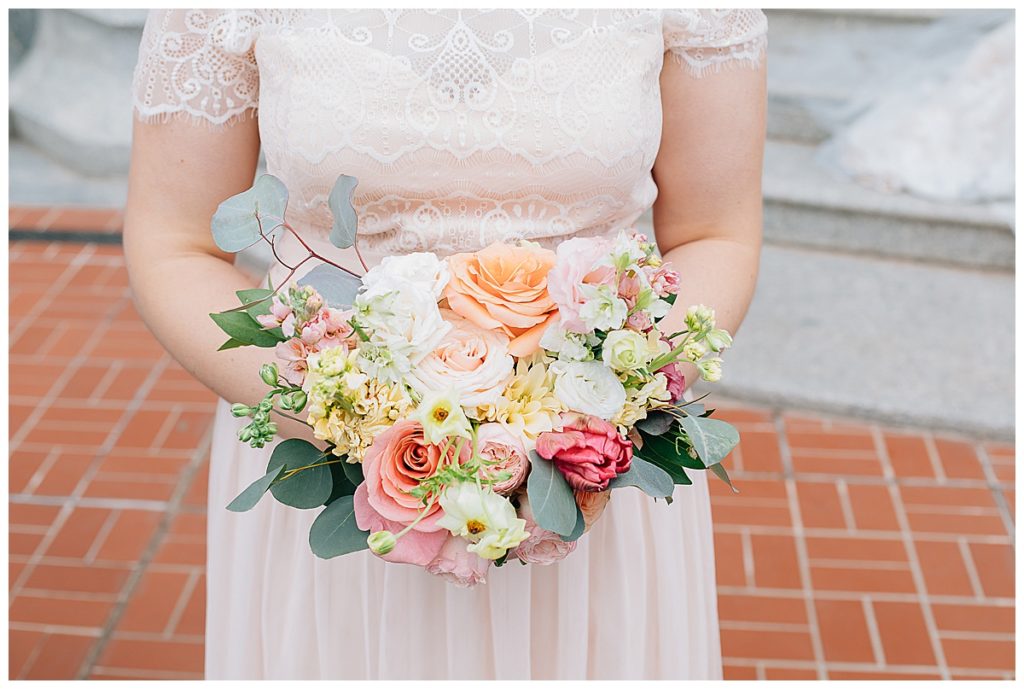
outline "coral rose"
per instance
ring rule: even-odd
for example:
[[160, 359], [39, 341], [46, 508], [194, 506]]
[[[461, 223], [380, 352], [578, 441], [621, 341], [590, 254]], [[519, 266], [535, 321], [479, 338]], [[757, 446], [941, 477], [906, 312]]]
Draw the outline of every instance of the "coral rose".
[[526, 521], [526, 529], [530, 535], [509, 554], [518, 558], [525, 563], [539, 565], [548, 565], [563, 559], [576, 548], [577, 541], [566, 541], [559, 535], [544, 529], [535, 523], [528, 497], [524, 492], [520, 497], [519, 515]]
[[[378, 556], [389, 562], [427, 567], [439, 554], [446, 541], [448, 534], [446, 530], [440, 529], [433, 532], [410, 530], [397, 540], [394, 548], [388, 554]], [[368, 502], [368, 493], [365, 481], [357, 488], [353, 497], [353, 504], [357, 527], [370, 532], [388, 531], [397, 535], [406, 525], [383, 518]]]
[[557, 307], [548, 292], [548, 274], [555, 263], [554, 252], [534, 246], [515, 246], [503, 244], [494, 244], [478, 252], [452, 255], [448, 260], [451, 277], [445, 291], [451, 309], [480, 327], [489, 330], [501, 330], [511, 338], [509, 351], [517, 357], [527, 356], [537, 349], [540, 338], [551, 320], [557, 313]]
[[[422, 426], [417, 422], [409, 420], [401, 420], [378, 436], [363, 457], [362, 467], [365, 480], [356, 491], [365, 490], [367, 505], [382, 518], [403, 525], [410, 524], [418, 517], [423, 508], [421, 501], [408, 493], [418, 486], [420, 480], [433, 476], [442, 460], [442, 448], [427, 442], [424, 438]], [[436, 522], [443, 514], [439, 502], [435, 501], [423, 519], [412, 530], [423, 532], [434, 532], [440, 529]], [[469, 459], [471, 452], [469, 442], [463, 444], [459, 462], [463, 463]], [[449, 454], [454, 453], [454, 448], [450, 448]]]
[[620, 435], [615, 425], [593, 416], [575, 415], [564, 415], [563, 430], [543, 433], [537, 438], [536, 451], [543, 458], [552, 460], [574, 490], [587, 491], [606, 491], [610, 479], [629, 470], [632, 457], [632, 443]]
[[494, 463], [483, 470], [484, 474], [490, 476], [500, 472], [510, 472], [510, 477], [491, 486], [496, 493], [507, 495], [513, 492], [524, 481], [529, 465], [529, 459], [521, 440], [515, 437], [499, 423], [487, 423], [479, 426], [477, 433], [477, 454], [485, 460]]

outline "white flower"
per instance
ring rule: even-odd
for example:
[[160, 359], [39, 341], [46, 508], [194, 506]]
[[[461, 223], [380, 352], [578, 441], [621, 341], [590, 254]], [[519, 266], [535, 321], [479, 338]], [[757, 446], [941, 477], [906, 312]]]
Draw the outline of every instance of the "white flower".
[[642, 370], [652, 361], [657, 352], [651, 348], [647, 337], [633, 330], [616, 330], [609, 333], [604, 342], [602, 350], [602, 358], [605, 364], [612, 369], [619, 372], [628, 372]]
[[684, 358], [688, 361], [692, 362], [696, 362], [708, 353], [708, 348], [703, 340], [690, 340], [683, 345], [682, 353]]
[[714, 328], [715, 322], [715, 314], [714, 310], [703, 305], [692, 305], [687, 310], [685, 317], [685, 323], [689, 331], [698, 334]]
[[387, 282], [379, 281], [363, 290], [355, 299], [356, 321], [369, 337], [369, 342], [360, 343], [359, 351], [364, 370], [387, 382], [402, 382], [412, 367], [433, 351], [452, 327], [442, 317], [432, 292], [425, 290], [422, 285], [399, 278]]
[[579, 309], [580, 318], [588, 329], [606, 331], [614, 330], [622, 327], [628, 315], [628, 306], [625, 301], [618, 297], [617, 291], [608, 285], [592, 285], [585, 284], [578, 287], [585, 300], [584, 305]]
[[719, 352], [732, 346], [732, 336], [725, 330], [716, 328], [709, 331], [705, 338], [707, 344], [714, 352]]
[[710, 382], [719, 382], [722, 372], [722, 359], [717, 357], [712, 357], [696, 363], [702, 375], [703, 380]]
[[392, 285], [396, 279], [408, 281], [433, 294], [436, 300], [440, 299], [450, 277], [447, 263], [431, 253], [417, 252], [408, 254], [386, 257], [376, 266], [369, 270], [363, 278], [363, 284], [369, 287], [382, 284], [386, 287]]
[[446, 391], [430, 393], [422, 399], [412, 417], [422, 425], [425, 440], [432, 444], [439, 444], [449, 437], [455, 436], [472, 439], [472, 427], [461, 406], [458, 394], [453, 390]]
[[559, 359], [567, 361], [583, 361], [593, 358], [593, 354], [588, 347], [588, 339], [586, 335], [567, 331], [561, 325], [561, 320], [556, 320], [550, 324], [541, 338], [539, 343], [542, 348], [556, 354]]
[[450, 311], [444, 311], [442, 317], [453, 327], [436, 348], [415, 367], [407, 382], [421, 394], [453, 387], [460, 392], [462, 405], [469, 411], [481, 406], [493, 406], [510, 380], [515, 362], [508, 350], [509, 337], [500, 331], [485, 330]]
[[447, 487], [438, 500], [444, 514], [437, 522], [438, 526], [449, 530], [451, 534], [465, 539], [471, 543], [467, 549], [485, 559], [495, 560], [503, 556], [508, 549], [515, 547], [530, 535], [526, 530], [526, 521], [517, 516], [515, 508], [508, 499], [495, 493], [490, 487], [481, 487], [469, 480]]
[[610, 257], [611, 264], [619, 270], [624, 270], [634, 265], [647, 255], [644, 250], [635, 239], [624, 231], [620, 231], [614, 241]]
[[554, 362], [550, 368], [556, 373], [555, 394], [570, 410], [610, 420], [620, 412], [626, 400], [626, 393], [622, 384], [611, 369], [596, 360], [587, 362]]

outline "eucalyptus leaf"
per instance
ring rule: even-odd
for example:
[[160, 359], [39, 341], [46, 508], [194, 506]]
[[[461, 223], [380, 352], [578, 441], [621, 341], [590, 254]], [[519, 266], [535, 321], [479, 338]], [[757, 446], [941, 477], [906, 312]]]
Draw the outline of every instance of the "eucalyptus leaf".
[[234, 340], [246, 345], [253, 345], [263, 347], [272, 347], [285, 339], [279, 328], [265, 330], [261, 324], [244, 311], [231, 311], [219, 313], [211, 313], [210, 316], [219, 327]]
[[272, 470], [256, 481], [251, 484], [230, 503], [227, 507], [228, 511], [239, 512], [244, 512], [253, 509], [270, 487], [273, 482], [283, 472], [283, 467], [278, 467]]
[[705, 413], [706, 409], [704, 404], [699, 402], [692, 402], [687, 404], [681, 405], [678, 408], [690, 415], [697, 416], [701, 416]]
[[560, 536], [563, 541], [570, 542], [578, 540], [583, 534], [586, 528], [585, 520], [582, 511], [577, 502], [576, 507], [576, 521], [575, 526], [570, 534], [566, 536]]
[[364, 476], [361, 463], [356, 463], [342, 462], [340, 466], [344, 473], [347, 479], [352, 485], [357, 486], [361, 484], [364, 480]]
[[737, 430], [726, 422], [712, 418], [687, 415], [681, 418], [679, 422], [681, 427], [687, 434], [695, 450], [705, 466], [709, 467], [722, 461], [736, 446], [739, 442], [739, 435]]
[[648, 434], [653, 435], [662, 435], [671, 429], [675, 422], [674, 417], [667, 412], [661, 411], [650, 411], [646, 418], [640, 420], [636, 423], [636, 427]]
[[328, 264], [322, 264], [315, 267], [298, 281], [299, 286], [311, 285], [321, 295], [329, 306], [336, 308], [347, 308], [353, 304], [359, 289], [362, 285], [360, 278]]
[[354, 512], [353, 497], [347, 494], [328, 505], [317, 517], [310, 528], [309, 543], [314, 554], [318, 557], [327, 559], [363, 550], [368, 548], [366, 539], [370, 532], [361, 530], [357, 526]]
[[725, 468], [721, 463], [710, 465], [709, 470], [721, 480], [727, 484], [734, 494], [739, 494], [740, 492], [733, 484]]
[[353, 495], [357, 486], [353, 485], [346, 475], [342, 467], [346, 463], [342, 462], [328, 465], [331, 473], [332, 483], [332, 488], [331, 493], [324, 504], [328, 505], [340, 498], [346, 495]]
[[531, 508], [536, 523], [542, 528], [563, 536], [570, 536], [576, 527], [578, 510], [572, 490], [553, 462], [540, 457], [535, 451], [531, 451], [531, 468], [527, 483], [527, 492]]
[[648, 495], [655, 498], [665, 498], [671, 496], [674, 490], [674, 481], [670, 474], [656, 465], [642, 458], [634, 457], [628, 471], [615, 477], [609, 484], [609, 489], [613, 489], [628, 486], [633, 486], [638, 488]]
[[357, 178], [346, 175], [340, 175], [336, 181], [328, 197], [328, 205], [333, 215], [333, 221], [329, 239], [338, 248], [345, 249], [354, 245], [357, 231], [357, 217], [353, 204], [354, 190], [358, 183]]
[[306, 440], [292, 438], [282, 441], [274, 449], [268, 464], [268, 471], [279, 468], [286, 472], [303, 467], [312, 466], [277, 481], [270, 488], [271, 492], [278, 501], [286, 505], [300, 509], [311, 509], [323, 505], [331, 495], [333, 484], [330, 466], [323, 463], [330, 460], [325, 459], [317, 448]]
[[263, 232], [268, 236], [273, 234], [272, 230], [284, 216], [288, 200], [288, 191], [284, 184], [273, 175], [265, 174], [258, 178], [253, 186], [246, 191], [231, 197], [220, 204], [211, 221], [211, 229], [216, 244], [223, 251], [234, 253], [250, 247], [261, 240], [260, 224], [257, 220], [257, 212], [263, 221]]
[[271, 310], [273, 290], [260, 288], [235, 291], [241, 304], [251, 304], [253, 305], [243, 310], [255, 318], [256, 316], [269, 314]]

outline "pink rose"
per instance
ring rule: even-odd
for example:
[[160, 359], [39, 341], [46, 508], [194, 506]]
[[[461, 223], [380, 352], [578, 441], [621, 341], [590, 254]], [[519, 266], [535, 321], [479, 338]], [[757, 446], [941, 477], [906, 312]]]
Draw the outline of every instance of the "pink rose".
[[526, 529], [530, 535], [513, 550], [510, 555], [518, 558], [527, 564], [546, 565], [562, 560], [576, 548], [577, 543], [573, 541], [564, 541], [559, 535], [541, 528], [534, 520], [527, 496], [524, 492], [520, 498], [519, 516], [526, 521]]
[[609, 481], [617, 475], [628, 471], [632, 457], [632, 443], [620, 435], [614, 425], [602, 419], [592, 416], [563, 414], [564, 425], [562, 430], [542, 433], [536, 440], [536, 451], [542, 457], [553, 461], [557, 469], [564, 475], [570, 486], [576, 490], [599, 491], [607, 489]]
[[582, 284], [614, 284], [615, 271], [612, 266], [597, 266], [598, 262], [610, 254], [611, 244], [608, 240], [600, 238], [587, 238], [577, 237], [561, 243], [556, 250], [556, 259], [555, 264], [548, 276], [548, 290], [558, 307], [562, 327], [571, 332], [584, 333], [589, 331], [580, 318], [579, 312], [584, 302], [584, 298], [579, 289]]
[[667, 379], [667, 388], [673, 402], [677, 402], [682, 398], [686, 388], [686, 381], [685, 377], [682, 373], [678, 363], [674, 362], [661, 368], [657, 372], [665, 375]]
[[486, 574], [492, 563], [467, 550], [467, 541], [457, 536], [449, 535], [436, 556], [426, 566], [427, 571], [432, 574], [444, 577], [448, 582], [458, 586], [468, 588], [480, 583], [486, 583]]
[[678, 272], [670, 268], [664, 263], [656, 269], [648, 274], [648, 277], [652, 288], [659, 297], [665, 297], [672, 294], [677, 294], [679, 289], [679, 281], [680, 277]]
[[[446, 541], [449, 532], [442, 530], [427, 532], [414, 530], [409, 531], [397, 540], [395, 547], [390, 553], [379, 557], [389, 562], [410, 564], [425, 567], [437, 557]], [[369, 505], [367, 485], [365, 482], [358, 486], [353, 496], [353, 504], [357, 527], [372, 533], [383, 530], [387, 530], [396, 535], [404, 528], [403, 524], [385, 519]]]
[[[408, 493], [419, 485], [419, 481], [434, 475], [442, 460], [442, 447], [427, 442], [424, 438], [422, 425], [412, 420], [402, 420], [376, 437], [372, 445], [366, 451], [362, 464], [365, 480], [358, 489], [365, 489], [368, 506], [384, 519], [403, 525], [408, 525], [418, 517], [423, 509], [421, 501]], [[436, 500], [423, 518], [412, 530], [423, 532], [434, 532], [440, 529], [436, 523], [443, 513]], [[460, 464], [466, 462], [472, 453], [469, 444], [464, 442], [459, 460]], [[450, 456], [455, 452], [453, 447], [448, 450]]]
[[522, 442], [497, 423], [487, 423], [479, 426], [477, 434], [477, 452], [484, 460], [495, 463], [483, 470], [484, 475], [490, 476], [505, 471], [512, 473], [509, 478], [493, 485], [494, 491], [505, 496], [511, 493], [524, 481], [529, 465], [529, 460]]

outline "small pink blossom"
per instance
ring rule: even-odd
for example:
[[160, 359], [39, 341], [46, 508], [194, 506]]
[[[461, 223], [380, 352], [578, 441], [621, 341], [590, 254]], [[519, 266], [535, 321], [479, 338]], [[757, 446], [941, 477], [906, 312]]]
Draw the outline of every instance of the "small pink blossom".
[[640, 310], [629, 315], [626, 322], [626, 327], [643, 333], [650, 331], [654, 326], [649, 313], [646, 311]]
[[669, 295], [678, 294], [680, 277], [678, 272], [663, 264], [652, 272], [648, 276], [652, 288], [657, 295], [663, 298]]
[[643, 287], [638, 277], [627, 272], [619, 278], [618, 292], [618, 296], [624, 300], [630, 309], [634, 308]]
[[277, 356], [284, 364], [281, 374], [290, 384], [299, 386], [303, 384], [308, 367], [307, 358], [311, 352], [299, 338], [292, 338], [276, 345], [275, 352]]
[[461, 587], [467, 588], [486, 581], [486, 574], [492, 563], [474, 553], [467, 551], [467, 541], [460, 537], [449, 535], [436, 557], [427, 564], [426, 568], [429, 573], [444, 577], [448, 582]]
[[674, 362], [661, 368], [657, 372], [665, 375], [667, 379], [667, 388], [671, 396], [672, 401], [675, 402], [681, 400], [686, 389], [686, 381], [685, 377], [682, 373], [678, 363]]

